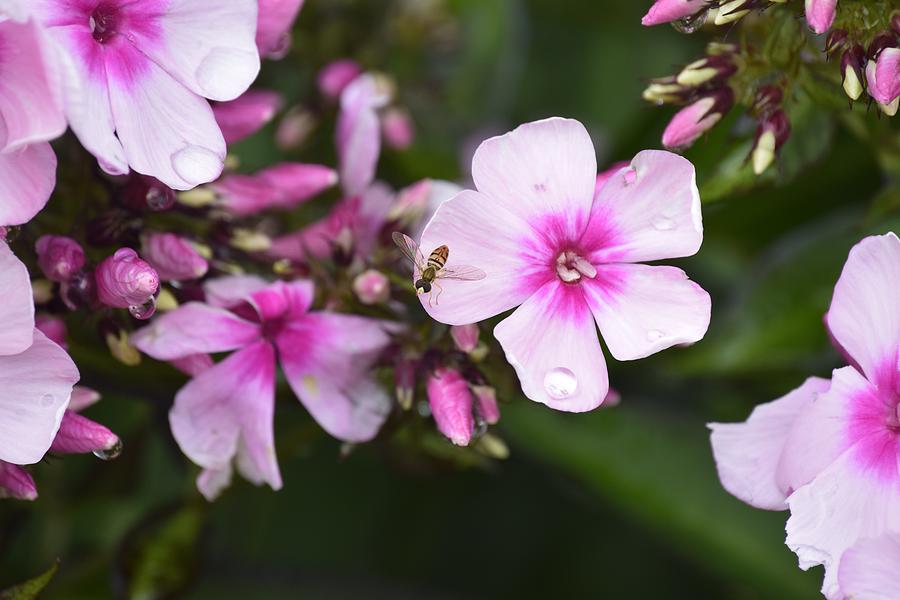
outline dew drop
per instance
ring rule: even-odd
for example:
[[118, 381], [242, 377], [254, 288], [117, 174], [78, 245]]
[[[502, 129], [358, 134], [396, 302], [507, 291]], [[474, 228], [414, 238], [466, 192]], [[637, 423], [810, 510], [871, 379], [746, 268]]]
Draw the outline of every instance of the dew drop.
[[424, 418], [430, 417], [432, 413], [428, 402], [424, 401], [419, 401], [416, 406], [416, 410], [419, 415]]
[[43, 395], [40, 400], [42, 406], [47, 407], [51, 406], [54, 402], [54, 396], [48, 393]]
[[656, 329], [652, 329], [648, 331], [646, 336], [648, 341], [654, 342], [664, 337], [666, 333]]
[[570, 369], [563, 367], [558, 367], [550, 370], [546, 373], [543, 383], [545, 390], [549, 396], [557, 400], [567, 398], [573, 395], [576, 391], [578, 382], [575, 375]]
[[120, 439], [110, 448], [94, 450], [93, 453], [96, 457], [104, 461], [113, 460], [120, 456], [123, 449], [123, 445]]
[[654, 228], [659, 231], [665, 231], [672, 230], [675, 226], [675, 222], [671, 219], [663, 216], [659, 216], [654, 219], [652, 223]]
[[473, 432], [473, 438], [477, 439], [483, 436], [487, 432], [488, 428], [488, 423], [484, 419], [477, 415], [475, 415], [475, 420]]
[[701, 28], [706, 22], [709, 12], [708, 10], [702, 10], [694, 14], [672, 22], [672, 25], [678, 32], [686, 34], [692, 34]]
[[129, 306], [128, 311], [135, 319], [144, 320], [149, 319], [156, 311], [156, 297], [152, 296], [148, 301], [141, 305]]

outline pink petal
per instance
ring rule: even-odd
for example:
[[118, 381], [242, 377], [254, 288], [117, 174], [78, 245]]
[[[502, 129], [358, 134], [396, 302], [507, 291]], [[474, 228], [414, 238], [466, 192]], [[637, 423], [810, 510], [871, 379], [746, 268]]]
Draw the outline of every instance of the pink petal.
[[319, 89], [322, 94], [329, 98], [337, 98], [349, 84], [361, 74], [362, 70], [358, 63], [351, 59], [339, 59], [331, 62], [324, 66], [319, 72], [317, 76], [317, 84]]
[[522, 252], [522, 233], [531, 231], [530, 226], [504, 204], [487, 195], [472, 191], [464, 191], [442, 204], [426, 227], [421, 240], [421, 251], [425, 257], [441, 244], [449, 247], [447, 266], [468, 265], [482, 269], [487, 275], [483, 280], [474, 281], [439, 280], [440, 294], [434, 289], [430, 307], [427, 295], [420, 298], [426, 311], [436, 320], [453, 325], [476, 323], [519, 305], [538, 289], [549, 277], [542, 280], [524, 276], [531, 267]]
[[[226, 150], [224, 140], [207, 101], [190, 91], [155, 64], [134, 50], [127, 57], [130, 69], [140, 70], [142, 74], [140, 81], [129, 85], [110, 76], [109, 96], [115, 121], [116, 133], [122, 144], [130, 166], [140, 173], [155, 177], [173, 189], [185, 190], [216, 179], [222, 172]], [[238, 0], [243, 5], [247, 0]]]
[[267, 58], [278, 59], [284, 56], [290, 45], [290, 31], [305, 0], [259, 0], [259, 18], [256, 35], [256, 41], [260, 55]]
[[181, 358], [169, 361], [171, 365], [180, 371], [190, 376], [195, 376], [213, 367], [215, 363], [209, 354], [201, 353], [189, 355]]
[[32, 343], [35, 324], [34, 309], [30, 279], [26, 267], [12, 252], [6, 242], [0, 241], [0, 356], [18, 354], [26, 350]]
[[194, 247], [188, 240], [177, 235], [169, 233], [151, 233], [143, 238], [142, 249], [142, 255], [146, 260], [156, 271], [160, 279], [166, 281], [185, 281], [199, 278], [206, 274], [208, 267], [207, 261]]
[[618, 173], [621, 169], [629, 167], [629, 163], [625, 161], [621, 161], [613, 164], [605, 170], [597, 174], [595, 181], [594, 197], [595, 201], [606, 182], [614, 175]]
[[699, 193], [696, 184], [694, 167], [689, 161], [675, 154], [663, 151], [648, 150], [639, 153], [632, 161], [630, 169], [622, 170], [607, 181], [594, 203], [590, 223], [582, 240], [583, 245], [599, 248], [592, 256], [592, 262], [640, 262], [694, 255], [701, 246], [703, 232]]
[[15, 21], [22, 22], [26, 21], [30, 13], [29, 6], [30, 0], [0, 0], [0, 13]]
[[872, 538], [868, 538], [858, 542], [844, 554], [840, 562], [838, 573], [838, 581], [841, 592], [848, 598], [863, 600], [892, 600], [900, 597], [900, 580], [897, 576], [897, 565], [900, 565], [900, 531], [894, 531]]
[[119, 438], [114, 433], [104, 426], [89, 419], [71, 410], [67, 410], [64, 414], [60, 427], [50, 448], [51, 452], [66, 454], [77, 454], [109, 450], [119, 444]]
[[800, 568], [804, 570], [820, 564], [825, 565], [825, 576], [821, 592], [828, 598], [844, 598], [838, 583], [838, 566], [845, 552], [861, 540], [890, 532], [900, 531], [900, 488], [896, 484], [883, 485], [876, 479], [868, 477], [854, 465], [852, 455], [848, 452], [822, 472], [808, 485], [802, 487], [788, 498], [791, 516], [786, 525], [788, 547], [798, 555]]
[[337, 183], [337, 175], [333, 169], [321, 165], [297, 163], [282, 163], [263, 170], [254, 175], [228, 174], [210, 186], [220, 197], [222, 206], [231, 213], [240, 216], [251, 215], [271, 208], [290, 209], [315, 196]]
[[[857, 436], [852, 436], [849, 427], [853, 406], [859, 402], [866, 405], [874, 401], [876, 405], [880, 403], [871, 386], [852, 366], [834, 370], [830, 388], [818, 394], [814, 401], [800, 410], [786, 439], [776, 472], [777, 485], [788, 494], [812, 481], [850, 447], [861, 441]], [[892, 458], [891, 466], [896, 472], [896, 458]], [[867, 448], [865, 444], [858, 449]]]
[[35, 500], [37, 497], [37, 490], [33, 479], [27, 470], [19, 466], [0, 461], [0, 497], [5, 497], [23, 500]]
[[19, 225], [27, 223], [44, 207], [55, 185], [57, 160], [51, 147], [48, 143], [39, 142], [15, 151], [0, 154], [0, 196], [3, 200], [0, 204], [0, 226]]
[[832, 25], [836, 15], [836, 8], [837, 0], [806, 0], [805, 4], [806, 20], [812, 30], [817, 34], [821, 34], [828, 30]]
[[374, 179], [381, 143], [380, 123], [376, 110], [386, 105], [389, 99], [381, 88], [375, 76], [370, 74], [363, 74], [347, 86], [341, 96], [336, 133], [336, 142], [338, 154], [340, 178], [345, 195], [352, 196], [362, 193]]
[[828, 327], [837, 341], [862, 368], [869, 380], [880, 385], [890, 384], [896, 375], [900, 345], [900, 313], [897, 309], [900, 304], [900, 239], [892, 232], [885, 235], [867, 237], [856, 245], [851, 251], [836, 286], [831, 306], [827, 316]]
[[779, 486], [776, 480], [776, 470], [788, 435], [798, 413], [815, 399], [817, 393], [825, 392], [830, 386], [829, 380], [814, 377], [810, 377], [798, 388], [778, 399], [755, 407], [747, 421], [742, 423], [710, 423], [712, 448], [721, 484], [728, 492], [754, 507], [771, 510], [786, 510], [788, 493]]
[[255, 41], [255, 28], [257, 8], [255, 0], [168, 0], [158, 23], [164, 32], [165, 43], [142, 39], [139, 35], [134, 43], [142, 52], [193, 93], [213, 100], [228, 101], [239, 97], [255, 79], [259, 71], [260, 63]]
[[653, 5], [642, 19], [643, 26], [652, 26], [678, 20], [696, 13], [703, 9], [707, 5], [707, 0], [656, 0]]
[[194, 462], [204, 468], [218, 470], [226, 468], [242, 446], [248, 457], [261, 472], [265, 473], [265, 481], [274, 489], [279, 489], [281, 485], [273, 438], [275, 357], [273, 347], [267, 341], [259, 341], [233, 354], [217, 365], [194, 378], [178, 392], [169, 416], [173, 435], [184, 453]]
[[546, 284], [496, 327], [493, 333], [503, 348], [507, 359], [517, 372], [524, 394], [529, 398], [558, 410], [582, 412], [597, 408], [606, 397], [609, 385], [606, 366], [591, 313], [579, 287], [567, 285], [555, 280]]
[[368, 372], [376, 356], [389, 343], [389, 337], [378, 321], [361, 317], [324, 313], [312, 313], [291, 324], [276, 340], [282, 367], [291, 388], [315, 420], [330, 434], [342, 440], [354, 442], [368, 441], [375, 436], [391, 410], [392, 403], [385, 391], [372, 380]]
[[887, 48], [882, 51], [877, 60], [875, 73], [881, 98], [877, 99], [884, 104], [889, 104], [900, 95], [900, 48]]
[[270, 282], [260, 277], [252, 275], [238, 275], [234, 276], [225, 276], [206, 280], [203, 285], [207, 302], [210, 306], [224, 308], [232, 308], [248, 300], [253, 293], [270, 285]]
[[30, 144], [54, 139], [65, 131], [66, 123], [61, 108], [60, 85], [59, 74], [43, 41], [43, 35], [34, 22], [20, 24], [13, 21], [0, 22], [0, 46], [4, 50], [0, 56], [0, 72], [4, 73], [0, 85], [0, 148], [5, 152], [23, 148]]
[[597, 169], [593, 144], [584, 126], [578, 121], [555, 117], [521, 125], [512, 132], [484, 141], [476, 151], [472, 163], [472, 176], [478, 191], [491, 198], [491, 202], [524, 220], [532, 220], [550, 213], [563, 216], [564, 237], [578, 240], [588, 221], [594, 192]]
[[0, 357], [0, 460], [17, 464], [31, 464], [39, 461], [49, 448], [58, 430], [72, 392], [72, 387], [79, 378], [78, 370], [68, 354], [38, 331], [34, 329], [34, 342], [28, 349], [19, 354]]
[[230, 463], [220, 469], [204, 469], [197, 478], [196, 483], [198, 489], [205, 498], [210, 502], [216, 499], [231, 483], [233, 470]]
[[73, 389], [68, 407], [69, 411], [79, 412], [91, 406], [100, 400], [101, 396], [99, 392], [85, 386], [75, 385]]
[[225, 103], [217, 103], [213, 105], [214, 116], [221, 130], [227, 144], [235, 143], [255, 133], [271, 121], [283, 105], [283, 98], [276, 92], [268, 90], [257, 90], [251, 89], [246, 92], [236, 99]]
[[149, 325], [135, 332], [131, 337], [131, 342], [141, 351], [159, 360], [173, 360], [200, 353], [211, 353], [229, 351], [244, 347], [258, 339], [261, 335], [259, 325], [240, 318], [226, 310], [209, 306], [196, 302], [191, 302], [156, 317]]
[[603, 338], [613, 356], [618, 360], [632, 360], [645, 357], [676, 345], [693, 343], [702, 339], [708, 329], [711, 312], [711, 301], [709, 296], [700, 286], [688, 279], [683, 271], [674, 267], [633, 264], [597, 265], [597, 277], [593, 279], [582, 279], [587, 299]]
[[281, 319], [299, 319], [308, 311], [314, 299], [315, 290], [313, 282], [308, 280], [296, 280], [289, 283], [278, 281], [261, 290], [255, 292], [247, 299], [256, 310], [262, 322], [273, 321]]

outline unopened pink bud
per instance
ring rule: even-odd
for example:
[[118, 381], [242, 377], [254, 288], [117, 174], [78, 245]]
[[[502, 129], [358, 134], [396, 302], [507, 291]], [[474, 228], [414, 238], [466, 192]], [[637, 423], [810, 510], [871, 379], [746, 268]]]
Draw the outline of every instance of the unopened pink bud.
[[465, 324], [467, 325], [451, 326], [450, 331], [451, 336], [457, 349], [465, 353], [470, 353], [475, 349], [478, 343], [479, 331], [477, 324]]
[[79, 243], [73, 239], [65, 236], [45, 235], [38, 238], [35, 246], [38, 257], [38, 264], [45, 276], [52, 281], [61, 282], [66, 282], [76, 273], [80, 271], [85, 265], [85, 254]]
[[185, 281], [199, 278], [206, 274], [208, 267], [206, 259], [185, 239], [170, 233], [155, 233], [146, 236], [143, 241], [142, 254], [146, 260], [156, 271], [160, 279], [164, 281]]
[[381, 123], [382, 127], [382, 131], [386, 144], [390, 147], [397, 150], [403, 150], [409, 147], [413, 142], [415, 138], [415, 127], [411, 116], [407, 110], [396, 107], [388, 108], [383, 114]]
[[227, 144], [232, 144], [248, 137], [261, 129], [274, 118], [283, 105], [283, 99], [276, 91], [252, 89], [246, 92], [236, 99], [228, 102], [217, 102], [212, 105], [214, 115]]
[[690, 16], [704, 9], [708, 0], [657, 0], [642, 19], [643, 26], [651, 26], [674, 21]]
[[662, 140], [664, 145], [669, 148], [678, 149], [685, 148], [689, 146], [704, 133], [713, 127], [732, 106], [734, 98], [733, 92], [726, 87], [709, 96], [700, 99], [679, 111], [672, 119], [664, 131]]
[[283, 150], [290, 150], [299, 148], [305, 143], [316, 126], [316, 118], [312, 113], [301, 106], [295, 106], [286, 113], [279, 123], [275, 135], [275, 140], [278, 147]]
[[227, 175], [210, 186], [218, 194], [223, 208], [238, 216], [246, 216], [272, 208], [289, 209], [317, 195], [337, 183], [337, 174], [333, 169], [320, 165], [296, 163], [281, 163], [251, 175]]
[[493, 387], [484, 385], [472, 386], [472, 391], [475, 396], [475, 406], [478, 413], [485, 422], [491, 425], [496, 424], [500, 419], [500, 412], [496, 397], [496, 392]]
[[320, 92], [325, 96], [332, 99], [338, 98], [346, 86], [362, 73], [362, 69], [356, 62], [351, 59], [339, 59], [331, 62], [321, 69], [317, 78], [317, 82]]
[[0, 497], [34, 501], [37, 497], [37, 490], [33, 479], [26, 469], [20, 466], [0, 461]]
[[132, 248], [121, 248], [99, 264], [95, 272], [97, 298], [107, 306], [118, 308], [126, 308], [146, 305], [157, 291], [159, 286], [159, 276], [150, 264], [141, 259]]
[[806, 20], [811, 29], [817, 34], [822, 34], [830, 28], [834, 21], [836, 13], [836, 8], [837, 0], [805, 0], [805, 6]]
[[372, 305], [386, 302], [390, 296], [390, 286], [388, 278], [382, 273], [374, 269], [369, 269], [356, 277], [353, 282], [353, 289], [355, 294], [363, 304]]
[[879, 52], [876, 60], [870, 60], [867, 65], [866, 70], [867, 88], [869, 93], [879, 104], [890, 105], [900, 94], [900, 48], [893, 47], [884, 49]]
[[274, 60], [282, 59], [291, 48], [291, 29], [305, 0], [259, 0], [256, 38], [256, 42], [260, 56]]
[[79, 412], [99, 401], [101, 397], [99, 392], [85, 386], [75, 385], [70, 398], [68, 409], [75, 412]]
[[43, 313], [35, 316], [35, 327], [45, 335], [49, 339], [64, 349], [67, 348], [66, 340], [67, 328], [64, 320], [59, 317]]
[[427, 392], [430, 408], [439, 431], [457, 445], [464, 446], [469, 444], [474, 430], [473, 399], [467, 383], [462, 377], [458, 371], [447, 368], [441, 368], [429, 377], [427, 384]]
[[99, 453], [111, 451], [119, 445], [119, 438], [107, 428], [71, 410], [67, 410], [64, 414], [59, 430], [51, 446], [49, 451], [64, 454], [79, 454], [93, 452]]

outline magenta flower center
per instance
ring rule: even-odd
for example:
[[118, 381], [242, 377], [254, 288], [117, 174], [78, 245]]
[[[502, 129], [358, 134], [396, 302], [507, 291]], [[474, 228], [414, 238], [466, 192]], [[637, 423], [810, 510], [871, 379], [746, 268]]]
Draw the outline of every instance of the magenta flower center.
[[597, 271], [593, 264], [592, 264], [574, 251], [568, 250], [559, 254], [555, 262], [556, 273], [561, 280], [566, 283], [577, 283], [583, 276], [592, 279], [596, 277]]
[[119, 12], [117, 7], [106, 3], [101, 3], [91, 14], [89, 18], [89, 26], [94, 40], [100, 43], [105, 43], [112, 39], [118, 32], [117, 28], [119, 23]]

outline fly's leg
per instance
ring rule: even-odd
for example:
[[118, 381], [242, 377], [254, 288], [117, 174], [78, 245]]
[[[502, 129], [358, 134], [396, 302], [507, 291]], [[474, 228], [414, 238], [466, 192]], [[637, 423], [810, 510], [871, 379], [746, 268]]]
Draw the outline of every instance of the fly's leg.
[[435, 305], [437, 305], [439, 300], [439, 297], [443, 290], [442, 286], [435, 280], [433, 284], [433, 286], [437, 288], [438, 292], [436, 297], [435, 298]]

